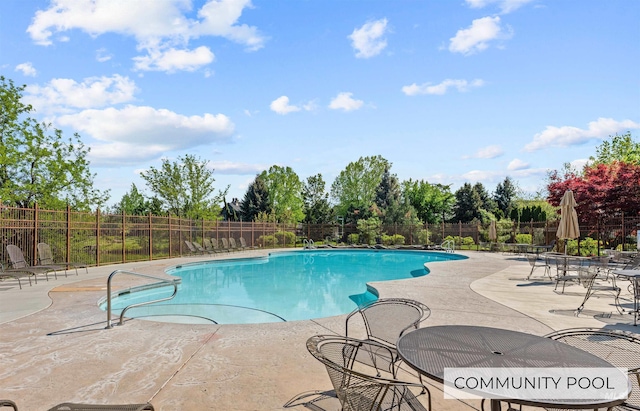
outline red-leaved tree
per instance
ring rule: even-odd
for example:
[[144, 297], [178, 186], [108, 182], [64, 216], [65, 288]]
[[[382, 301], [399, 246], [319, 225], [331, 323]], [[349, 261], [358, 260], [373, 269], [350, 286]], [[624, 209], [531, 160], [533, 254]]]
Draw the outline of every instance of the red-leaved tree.
[[614, 162], [609, 164], [598, 164], [592, 167], [586, 167], [582, 176], [570, 173], [562, 176], [556, 171], [551, 174], [548, 189], [549, 195], [548, 200], [553, 206], [558, 206], [565, 191], [571, 189], [577, 204], [577, 212], [581, 223], [594, 224], [599, 220], [622, 216], [640, 217], [640, 165], [622, 162]]

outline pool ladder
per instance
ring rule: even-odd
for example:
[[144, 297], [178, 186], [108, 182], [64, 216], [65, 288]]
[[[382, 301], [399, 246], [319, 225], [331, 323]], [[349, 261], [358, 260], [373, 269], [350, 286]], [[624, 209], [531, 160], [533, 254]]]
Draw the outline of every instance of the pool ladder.
[[304, 239], [303, 242], [303, 248], [306, 249], [314, 249], [317, 247], [314, 245], [314, 241], [311, 239]]
[[445, 240], [441, 245], [442, 249], [443, 249], [448, 253], [454, 253], [455, 251], [455, 242], [452, 240]]
[[173, 299], [177, 293], [179, 280], [172, 280], [129, 271], [121, 270], [116, 270], [109, 275], [107, 282], [107, 324], [106, 329], [110, 329], [113, 328], [111, 316], [112, 317], [111, 307], [112, 303], [112, 297], [111, 282], [114, 277], [119, 274], [124, 274], [157, 280], [161, 283], [174, 286], [174, 290], [171, 296], [150, 301], [132, 304], [124, 308], [121, 313], [118, 325], [122, 325], [124, 322], [124, 316], [127, 310], [133, 308]]

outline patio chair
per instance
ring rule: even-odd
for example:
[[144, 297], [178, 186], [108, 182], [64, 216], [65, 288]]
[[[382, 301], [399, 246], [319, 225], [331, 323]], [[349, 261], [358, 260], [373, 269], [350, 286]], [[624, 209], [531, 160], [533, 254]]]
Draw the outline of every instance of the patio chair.
[[[347, 315], [345, 322], [345, 335], [350, 336], [349, 325], [359, 317], [364, 324], [366, 336], [363, 340], [381, 344], [390, 349], [392, 354], [391, 361], [394, 365], [399, 363], [402, 359], [397, 355], [396, 344], [397, 340], [408, 330], [418, 328], [421, 322], [427, 319], [431, 313], [431, 309], [424, 304], [415, 300], [399, 298], [385, 298], [370, 302], [359, 307]], [[417, 375], [422, 383], [421, 374]]]
[[9, 400], [0, 400], [0, 408], [10, 407], [11, 408], [15, 411], [18, 411], [17, 405], [13, 401]]
[[191, 255], [201, 255], [202, 253], [196, 248], [192, 242], [186, 240], [184, 241]]
[[596, 281], [599, 275], [604, 275], [604, 279], [606, 280], [606, 273], [600, 271], [600, 266], [596, 264], [588, 267], [581, 267], [579, 271], [579, 280], [586, 290], [585, 296], [583, 301], [576, 311], [576, 316], [578, 316], [583, 309], [585, 304], [590, 297], [597, 293], [609, 293], [613, 295], [615, 299], [614, 304], [619, 313], [623, 314], [618, 301], [621, 290], [617, 285], [616, 287], [615, 278], [611, 278], [612, 284], [607, 284], [597, 283]]
[[[337, 396], [342, 406], [342, 410], [354, 411], [359, 410], [401, 410], [424, 411], [431, 408], [430, 392], [421, 384], [396, 380], [393, 368], [387, 368], [390, 364], [388, 360], [392, 354], [388, 347], [371, 341], [364, 341], [342, 336], [318, 335], [307, 339], [307, 348], [310, 353], [325, 366]], [[426, 392], [428, 397], [428, 409], [423, 405], [411, 389]], [[371, 359], [364, 364], [358, 360], [365, 357]], [[379, 377], [381, 372], [389, 377]]]
[[208, 238], [203, 238], [203, 244], [204, 250], [210, 253], [219, 253], [222, 251], [217, 248], [214, 248], [210, 239]]
[[11, 278], [17, 280], [19, 285], [19, 288], [22, 289], [21, 282], [21, 278], [28, 278], [30, 286], [32, 285], [31, 280], [32, 273], [20, 271], [14, 271], [11, 269], [4, 269], [4, 264], [0, 263], [0, 279], [5, 278]]
[[622, 404], [611, 409], [618, 411], [640, 410], [640, 338], [633, 334], [615, 330], [584, 328], [571, 328], [553, 332], [544, 336], [552, 339], [563, 342], [588, 352], [606, 360], [616, 367], [627, 368], [632, 390], [627, 400]]
[[243, 248], [239, 247], [236, 242], [234, 237], [229, 237], [228, 242], [229, 240], [229, 245], [231, 250], [239, 251], [243, 251]]
[[248, 246], [246, 240], [242, 236], [238, 238], [243, 249], [255, 249], [258, 247], [254, 246]]
[[536, 253], [526, 252], [526, 257], [531, 267], [531, 270], [529, 274], [525, 279], [529, 280], [533, 274], [534, 270], [537, 268], [544, 267], [544, 271], [543, 275], [546, 275], [550, 276], [550, 267], [549, 262], [547, 257], [542, 258]]
[[212, 249], [216, 250], [219, 252], [230, 252], [230, 250], [222, 248], [221, 248], [217, 239], [212, 237], [211, 239]]
[[150, 403], [140, 404], [124, 404], [120, 405], [98, 404], [65, 403], [62, 403], [50, 408], [49, 411], [98, 411], [96, 410], [105, 411], [154, 411], [154, 407]]
[[198, 242], [193, 241], [191, 242], [193, 246], [197, 251], [199, 253], [203, 255], [206, 254], [212, 254], [215, 252], [212, 250], [208, 250], [202, 247]]
[[559, 284], [562, 283], [562, 289], [561, 293], [564, 293], [567, 282], [579, 282], [579, 277], [578, 273], [581, 268], [588, 260], [578, 258], [574, 258], [564, 255], [555, 255], [556, 271], [556, 275], [555, 280], [556, 284], [554, 290], [555, 292], [557, 289]]
[[48, 273], [53, 272], [56, 279], [57, 279], [56, 267], [48, 266], [32, 266], [27, 264], [21, 249], [14, 245], [7, 245], [6, 248], [11, 264], [11, 269], [4, 271], [17, 272], [30, 273], [33, 277], [37, 285], [37, 275], [45, 275], [46, 280], [48, 281]]
[[58, 263], [54, 262], [53, 255], [51, 248], [48, 243], [38, 243], [37, 246], [38, 260], [40, 265], [55, 266], [60, 266], [64, 267], [66, 276], [66, 270], [69, 269], [74, 268], [77, 276], [78, 274], [78, 268], [85, 268], [86, 273], [88, 273], [88, 268], [87, 264], [83, 263], [75, 262], [68, 262]]
[[238, 251], [230, 247], [229, 241], [225, 238], [224, 237], [219, 240], [222, 242], [222, 249], [228, 251], [228, 252], [233, 251]]

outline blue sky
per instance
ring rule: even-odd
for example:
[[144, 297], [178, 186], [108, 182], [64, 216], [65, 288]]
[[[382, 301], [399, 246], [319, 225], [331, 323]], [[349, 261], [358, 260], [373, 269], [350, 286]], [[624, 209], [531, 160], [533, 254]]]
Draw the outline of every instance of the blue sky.
[[91, 151], [89, 158], [98, 189], [111, 189], [111, 203], [116, 203], [134, 182], [143, 191], [146, 187], [137, 173], [166, 159], [192, 153], [211, 163], [218, 190], [230, 186], [227, 198], [242, 197], [256, 174], [273, 165], [290, 166], [302, 180], [321, 172], [328, 188], [342, 169], [362, 156], [383, 155], [400, 180], [419, 179], [460, 187], [464, 182], [482, 182], [490, 192], [508, 175], [527, 193], [543, 189], [548, 170], [559, 169], [567, 162], [582, 164], [608, 136], [629, 131], [637, 138], [640, 124], [640, 0], [443, 0], [401, 1], [353, 0], [4, 0], [0, 2], [0, 74], [28, 87], [24, 98], [36, 108], [36, 117], [70, 134], [77, 132]]

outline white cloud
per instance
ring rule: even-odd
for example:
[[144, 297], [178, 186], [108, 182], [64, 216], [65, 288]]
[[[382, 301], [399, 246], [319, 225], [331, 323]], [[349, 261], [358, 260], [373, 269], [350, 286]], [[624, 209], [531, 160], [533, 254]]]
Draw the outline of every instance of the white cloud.
[[357, 100], [352, 98], [353, 93], [347, 92], [340, 92], [330, 103], [328, 108], [335, 109], [340, 109], [346, 111], [351, 111], [356, 110], [362, 107], [364, 103], [362, 100]]
[[492, 145], [490, 146], [484, 147], [480, 149], [475, 153], [471, 156], [466, 156], [463, 158], [470, 158], [491, 159], [496, 158], [504, 154], [503, 149], [498, 145]]
[[478, 79], [468, 82], [467, 80], [455, 79], [446, 79], [439, 84], [433, 85], [430, 83], [424, 83], [420, 86], [415, 83], [411, 85], [402, 87], [402, 91], [407, 95], [412, 96], [421, 94], [442, 95], [446, 93], [449, 88], [455, 88], [460, 92], [465, 92], [472, 88], [484, 86], [484, 80]]
[[60, 78], [54, 79], [44, 86], [34, 85], [27, 86], [25, 100], [39, 111], [46, 113], [64, 112], [68, 113], [73, 109], [97, 108], [132, 101], [137, 88], [133, 80], [116, 74], [110, 77], [93, 77], [84, 79], [80, 84], [74, 80]]
[[387, 31], [387, 19], [383, 18], [372, 22], [365, 23], [361, 28], [355, 29], [348, 37], [352, 42], [352, 46], [356, 51], [356, 58], [369, 58], [378, 55], [387, 45], [386, 39], [384, 37]]
[[102, 110], [91, 109], [58, 117], [56, 123], [63, 126], [69, 126], [102, 142], [91, 146], [91, 159], [101, 165], [121, 158], [123, 162], [154, 158], [166, 151], [185, 149], [215, 142], [228, 142], [234, 130], [234, 125], [228, 117], [222, 114], [217, 115], [206, 113], [201, 116], [186, 116], [164, 109], [156, 109], [151, 107], [130, 105], [121, 109], [109, 108]]
[[170, 48], [165, 50], [157, 49], [150, 49], [148, 56], [143, 56], [133, 57], [135, 70], [150, 71], [162, 71], [171, 73], [179, 70], [186, 71], [194, 71], [201, 67], [209, 64], [214, 61], [215, 56], [207, 46], [201, 46], [193, 50], [180, 49]]
[[258, 164], [254, 164], [240, 163], [228, 161], [220, 161], [216, 162], [209, 162], [210, 167], [214, 169], [218, 174], [229, 175], [256, 175], [269, 168], [269, 166]]
[[530, 168], [530, 164], [516, 158], [517, 159], [513, 159], [508, 165], [507, 168], [509, 171], [513, 171], [522, 170]]
[[490, 4], [497, 4], [500, 8], [502, 13], [505, 14], [512, 12], [526, 4], [531, 2], [534, 0], [466, 0], [466, 3], [472, 8], [482, 8], [487, 6]]
[[301, 111], [300, 107], [295, 106], [289, 104], [289, 98], [286, 96], [282, 96], [271, 102], [270, 107], [271, 110], [279, 114], [284, 115], [293, 112]]
[[19, 64], [15, 67], [15, 71], [23, 72], [22, 73], [23, 75], [28, 76], [35, 77], [37, 73], [36, 69], [33, 66], [31, 62], [26, 62], [24, 63]]
[[587, 130], [571, 126], [554, 127], [556, 126], [547, 126], [544, 131], [535, 135], [532, 142], [528, 144], [524, 147], [524, 151], [531, 152], [548, 147], [565, 147], [582, 144], [588, 141], [596, 139], [603, 139], [611, 135], [633, 129], [640, 129], [640, 124], [631, 120], [617, 121], [611, 118], [598, 118], [598, 120], [589, 122]]
[[105, 48], [101, 48], [97, 50], [96, 51], [96, 60], [99, 62], [104, 62], [109, 61], [112, 57], [112, 55], [108, 53], [106, 49]]
[[494, 17], [484, 17], [479, 19], [473, 20], [472, 24], [469, 28], [459, 30], [454, 37], [450, 39], [449, 51], [469, 55], [485, 50], [489, 47], [489, 42], [498, 39], [505, 39], [510, 37], [512, 33], [502, 30], [500, 17], [496, 16]]
[[145, 50], [148, 55], [136, 57], [136, 67], [141, 70], [192, 70], [213, 60], [213, 53], [206, 47], [202, 46], [190, 51], [188, 45], [191, 40], [206, 36], [219, 36], [244, 45], [251, 51], [262, 48], [266, 39], [258, 32], [257, 28], [237, 23], [244, 9], [252, 6], [250, 0], [208, 0], [197, 12], [197, 19], [187, 18], [186, 13], [191, 14], [191, 0], [142, 1], [120, 0], [52, 0], [49, 9], [37, 11], [27, 31], [35, 43], [42, 45], [50, 45], [55, 41], [62, 41], [60, 34], [76, 29], [83, 31], [94, 37], [107, 33], [115, 33], [136, 38], [138, 50]]

